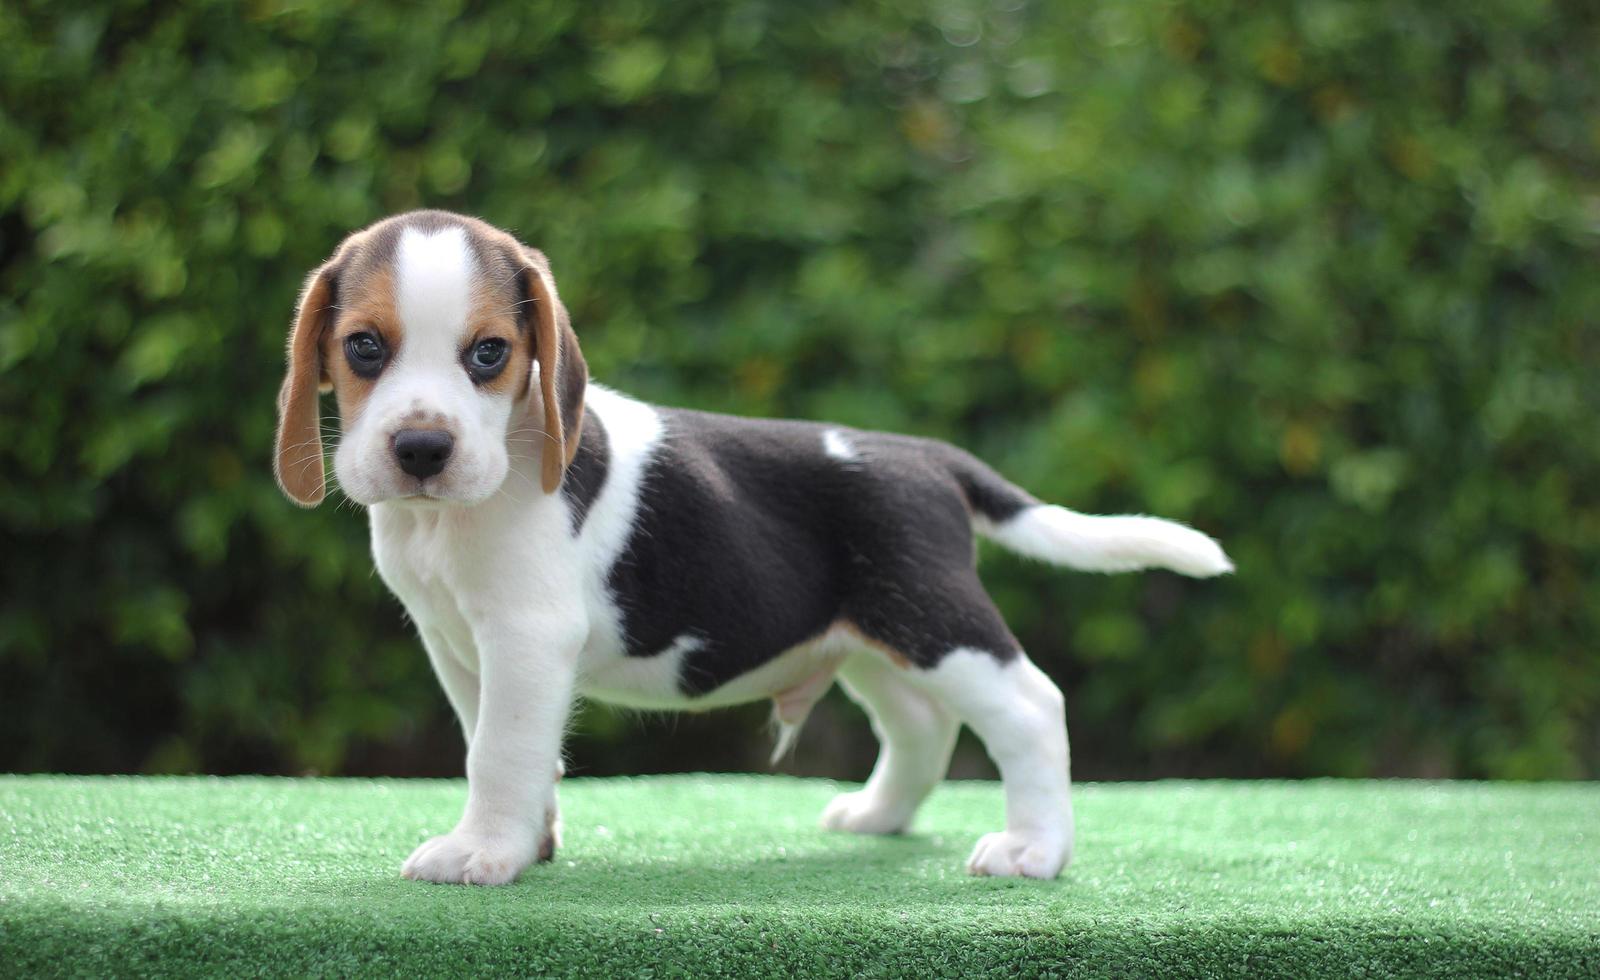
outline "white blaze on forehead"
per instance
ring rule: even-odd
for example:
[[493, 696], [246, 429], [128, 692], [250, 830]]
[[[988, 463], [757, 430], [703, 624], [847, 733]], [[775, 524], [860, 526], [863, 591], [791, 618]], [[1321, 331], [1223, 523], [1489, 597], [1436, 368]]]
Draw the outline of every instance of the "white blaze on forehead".
[[428, 338], [440, 338], [452, 343], [464, 331], [470, 306], [471, 283], [476, 271], [476, 263], [462, 227], [447, 227], [430, 234], [411, 227], [403, 232], [396, 255], [396, 305], [408, 344]]

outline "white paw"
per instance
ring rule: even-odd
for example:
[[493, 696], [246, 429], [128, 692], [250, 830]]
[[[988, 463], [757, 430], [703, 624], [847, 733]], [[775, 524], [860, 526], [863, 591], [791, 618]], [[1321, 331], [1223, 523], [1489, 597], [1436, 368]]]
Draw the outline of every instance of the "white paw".
[[1007, 831], [987, 834], [979, 840], [967, 862], [967, 869], [970, 874], [982, 876], [1012, 877], [1021, 876], [1043, 879], [1054, 879], [1072, 856], [1070, 842], [1064, 835]]
[[404, 863], [401, 874], [408, 879], [441, 883], [500, 885], [510, 883], [541, 854], [541, 836], [531, 833], [518, 837], [481, 835], [459, 830], [434, 838], [421, 844]]
[[823, 829], [864, 834], [887, 834], [900, 833], [907, 829], [912, 815], [902, 806], [888, 805], [864, 790], [837, 795], [824, 809], [820, 822]]

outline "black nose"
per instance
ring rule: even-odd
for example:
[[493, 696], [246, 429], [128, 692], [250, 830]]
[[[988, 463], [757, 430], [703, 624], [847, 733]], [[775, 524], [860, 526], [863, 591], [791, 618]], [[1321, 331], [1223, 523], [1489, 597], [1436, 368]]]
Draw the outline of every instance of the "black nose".
[[448, 432], [430, 429], [406, 429], [395, 433], [393, 447], [400, 469], [411, 476], [422, 478], [434, 476], [443, 470], [453, 450], [453, 438]]

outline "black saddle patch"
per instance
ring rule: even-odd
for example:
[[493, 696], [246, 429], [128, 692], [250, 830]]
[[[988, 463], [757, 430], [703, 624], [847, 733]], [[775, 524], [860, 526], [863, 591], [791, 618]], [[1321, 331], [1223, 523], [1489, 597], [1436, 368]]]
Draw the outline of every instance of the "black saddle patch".
[[[980, 649], [1010, 660], [1018, 646], [977, 580], [969, 504], [972, 458], [943, 443], [798, 421], [748, 419], [675, 409], [661, 409], [666, 435], [643, 475], [637, 520], [607, 582], [621, 612], [628, 656], [657, 656], [686, 634], [701, 642], [683, 658], [678, 687], [689, 697], [705, 694], [843, 622], [869, 639], [899, 652], [911, 665], [929, 669], [956, 647]], [[825, 453], [823, 435], [832, 428], [850, 445], [855, 457], [843, 461]]]

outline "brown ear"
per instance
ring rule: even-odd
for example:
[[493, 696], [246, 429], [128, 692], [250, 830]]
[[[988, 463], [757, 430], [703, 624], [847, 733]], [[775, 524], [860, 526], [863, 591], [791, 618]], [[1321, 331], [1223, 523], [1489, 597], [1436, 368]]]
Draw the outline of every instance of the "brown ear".
[[326, 368], [321, 362], [320, 347], [337, 303], [337, 273], [332, 261], [315, 270], [308, 278], [299, 301], [288, 343], [287, 371], [278, 398], [278, 422], [275, 451], [275, 474], [282, 490], [294, 502], [307, 508], [317, 505], [325, 496], [324, 458], [320, 429], [319, 390], [327, 384]]
[[523, 271], [527, 296], [534, 308], [533, 343], [547, 440], [542, 449], [541, 482], [546, 493], [553, 493], [559, 488], [566, 470], [577, 450], [583, 420], [584, 398], [588, 375], [587, 367], [565, 308], [561, 303], [545, 256], [535, 249], [523, 248], [527, 263]]

